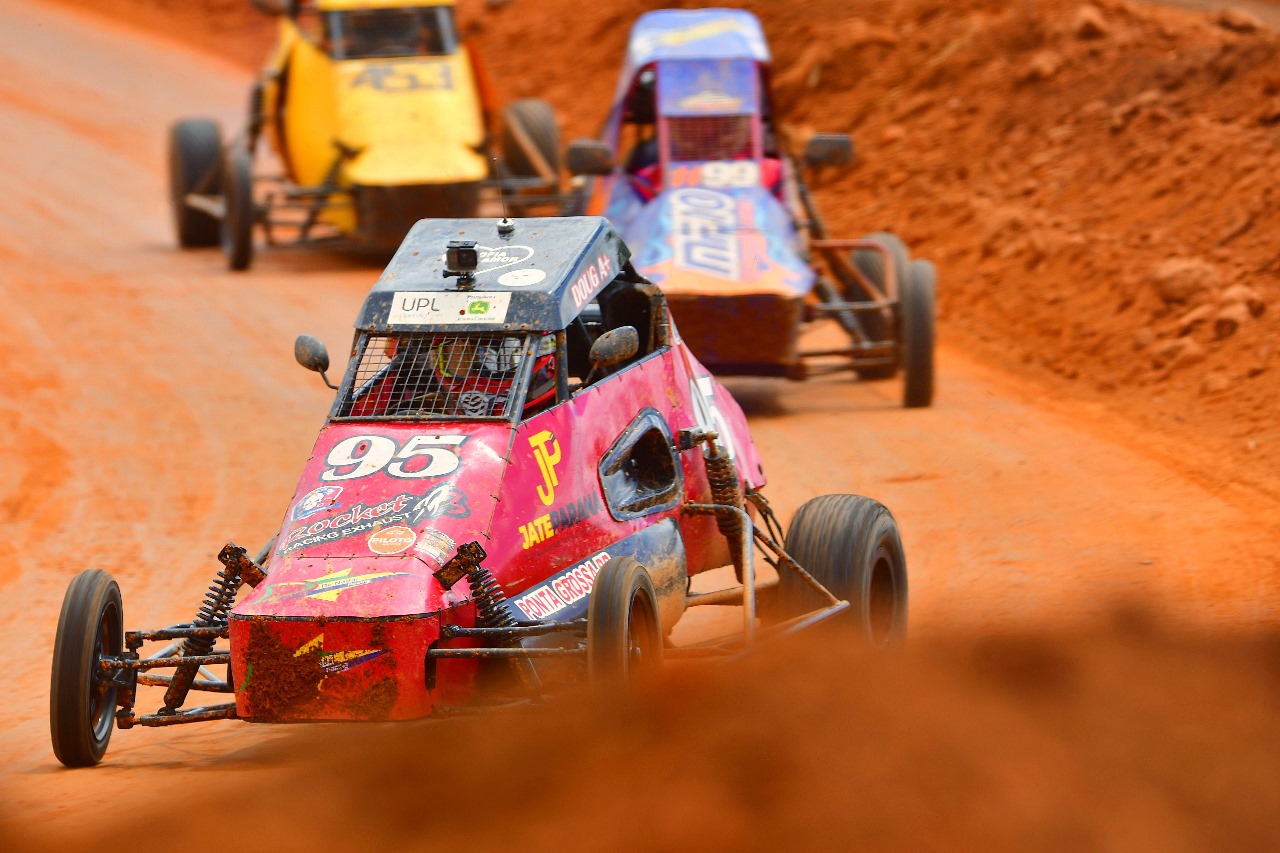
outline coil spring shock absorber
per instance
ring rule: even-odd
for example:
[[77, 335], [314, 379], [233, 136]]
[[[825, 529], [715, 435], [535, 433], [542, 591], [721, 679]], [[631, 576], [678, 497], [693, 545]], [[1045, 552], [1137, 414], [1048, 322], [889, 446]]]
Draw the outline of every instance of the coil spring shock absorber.
[[[450, 588], [462, 577], [466, 577], [476, 609], [476, 620], [479, 627], [498, 628], [515, 628], [517, 624], [503, 591], [490, 572], [481, 562], [487, 555], [478, 542], [461, 544], [452, 558], [434, 574], [446, 588]], [[522, 682], [531, 690], [536, 692], [540, 687], [540, 680], [531, 660], [527, 658], [512, 657], [511, 662]], [[513, 638], [501, 644], [507, 647], [520, 646], [519, 639]]]
[[[192, 622], [193, 627], [218, 627], [226, 624], [241, 582], [245, 562], [249, 563], [244, 579], [253, 586], [265, 578], [265, 573], [247, 555], [244, 549], [229, 542], [218, 556], [224, 565], [208, 588], [196, 617]], [[184, 703], [200, 667], [192, 662], [178, 665], [165, 694], [162, 714], [171, 714]], [[206, 636], [192, 636], [184, 639], [182, 653], [183, 657], [204, 656], [212, 652], [217, 639]]]
[[[733, 460], [716, 440], [716, 433], [708, 429], [706, 436], [708, 450], [704, 455], [704, 463], [714, 503], [731, 506], [740, 509], [744, 509], [744, 494]], [[739, 583], [742, 579], [742, 566], [743, 556], [741, 544], [743, 521], [737, 513], [716, 515], [719, 532], [726, 537]]]
[[505, 628], [515, 627], [516, 623], [504, 594], [488, 569], [481, 565], [477, 565], [476, 570], [466, 575], [477, 610], [477, 623], [482, 627]]

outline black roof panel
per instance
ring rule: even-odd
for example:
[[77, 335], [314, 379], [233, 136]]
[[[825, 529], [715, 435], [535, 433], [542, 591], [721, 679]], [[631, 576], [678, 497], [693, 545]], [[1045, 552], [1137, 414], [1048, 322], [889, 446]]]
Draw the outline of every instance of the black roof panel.
[[[564, 329], [626, 265], [631, 254], [610, 223], [602, 217], [518, 218], [511, 234], [499, 235], [497, 219], [424, 219], [415, 224], [365, 300], [356, 328], [379, 332], [442, 329], [452, 332], [524, 330], [549, 331]], [[457, 278], [445, 278], [444, 253], [451, 240], [475, 240], [481, 255], [473, 288], [460, 290]]]

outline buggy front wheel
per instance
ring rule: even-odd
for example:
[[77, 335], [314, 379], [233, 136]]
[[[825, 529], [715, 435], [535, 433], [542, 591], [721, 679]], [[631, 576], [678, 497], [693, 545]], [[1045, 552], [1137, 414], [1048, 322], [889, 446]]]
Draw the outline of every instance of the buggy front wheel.
[[176, 123], [169, 129], [168, 158], [171, 208], [179, 244], [183, 248], [211, 246], [217, 245], [219, 237], [219, 222], [215, 217], [188, 204], [188, 194], [215, 196], [221, 192], [222, 180], [222, 142], [218, 125], [209, 119], [187, 119]]
[[241, 144], [232, 144], [227, 150], [223, 170], [223, 191], [224, 213], [221, 225], [221, 246], [229, 268], [234, 271], [244, 271], [250, 266], [253, 254], [253, 228], [256, 219], [252, 181], [252, 160], [247, 148]]
[[588, 672], [592, 681], [631, 684], [644, 677], [661, 666], [663, 654], [663, 633], [661, 628], [657, 598], [650, 576], [645, 567], [630, 557], [621, 557], [609, 562], [595, 579], [589, 602], [587, 629]]
[[[857, 249], [852, 252], [851, 259], [853, 266], [882, 292], [886, 292], [888, 279], [884, 254], [873, 249]], [[892, 232], [872, 232], [861, 239], [880, 243], [891, 257], [900, 294], [909, 261], [909, 252], [904, 242]], [[861, 316], [864, 329], [873, 340], [882, 341], [889, 338], [892, 330], [891, 318], [884, 312], [868, 312]], [[866, 380], [888, 379], [898, 372], [898, 364], [889, 364], [855, 369], [859, 378]], [[868, 292], [856, 282], [849, 282], [845, 296], [852, 301], [863, 301], [871, 298], [872, 294]]]
[[[856, 635], [872, 646], [895, 645], [905, 637], [907, 618], [907, 573], [904, 551], [895, 519], [885, 506], [869, 497], [838, 494], [813, 498], [799, 508], [788, 530], [785, 547], [788, 554], [836, 597], [849, 602], [850, 608], [832, 618], [832, 623]], [[824, 605], [823, 599], [793, 571], [780, 573], [778, 595], [785, 612], [797, 616]]]
[[934, 375], [936, 272], [934, 265], [929, 261], [917, 259], [909, 262], [901, 291], [901, 311], [902, 359], [904, 379], [904, 406], [909, 407], [926, 407], [931, 404], [934, 393]]
[[105, 753], [113, 730], [118, 690], [98, 669], [103, 658], [120, 656], [123, 645], [123, 622], [121, 593], [118, 585], [107, 572], [96, 570], [84, 570], [72, 580], [65, 595], [55, 639], [50, 694], [50, 723], [53, 749], [59, 761], [70, 768], [96, 765]]

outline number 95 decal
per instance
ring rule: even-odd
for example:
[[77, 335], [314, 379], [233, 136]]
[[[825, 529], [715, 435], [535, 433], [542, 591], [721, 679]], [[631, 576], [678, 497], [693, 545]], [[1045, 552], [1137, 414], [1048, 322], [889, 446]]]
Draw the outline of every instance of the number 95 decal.
[[419, 435], [411, 437], [401, 446], [389, 437], [373, 435], [356, 435], [342, 440], [329, 451], [325, 461], [329, 467], [320, 475], [323, 481], [350, 480], [369, 476], [385, 469], [391, 476], [407, 479], [438, 477], [453, 473], [461, 462], [454, 448], [461, 446], [468, 436], [462, 435]]

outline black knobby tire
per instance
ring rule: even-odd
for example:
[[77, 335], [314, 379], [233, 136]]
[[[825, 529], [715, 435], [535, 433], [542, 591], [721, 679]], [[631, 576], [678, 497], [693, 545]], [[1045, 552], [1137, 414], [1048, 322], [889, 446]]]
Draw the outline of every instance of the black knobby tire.
[[217, 218], [186, 204], [186, 196], [191, 193], [217, 195], [221, 192], [222, 172], [222, 147], [220, 130], [216, 123], [207, 119], [188, 119], [172, 124], [169, 134], [168, 157], [170, 185], [170, 199], [178, 242], [184, 248], [217, 246], [220, 236], [220, 224]]
[[53, 749], [59, 761], [70, 768], [96, 765], [105, 754], [114, 725], [117, 692], [115, 687], [104, 687], [96, 669], [103, 656], [119, 656], [123, 646], [123, 618], [121, 594], [117, 584], [108, 573], [97, 569], [82, 571], [71, 581], [64, 598], [54, 647], [50, 694], [50, 726]]
[[630, 557], [620, 557], [609, 562], [596, 577], [589, 601], [587, 631], [588, 675], [593, 682], [617, 682], [632, 684], [661, 666], [663, 654], [663, 637], [656, 594], [650, 577], [645, 567]]
[[936, 274], [935, 266], [927, 260], [917, 259], [909, 263], [901, 296], [902, 336], [902, 359], [904, 378], [904, 404], [907, 408], [931, 406], [934, 392], [934, 373]]
[[510, 104], [504, 111], [502, 142], [502, 151], [507, 169], [515, 177], [536, 177], [542, 176], [533, 159], [521, 144], [512, 128], [518, 125], [549, 167], [552, 175], [558, 178], [561, 169], [560, 156], [560, 134], [554, 109], [546, 101], [539, 99], [520, 99]]
[[223, 169], [223, 187], [224, 215], [221, 225], [221, 242], [223, 253], [231, 270], [240, 272], [249, 268], [253, 255], [253, 228], [256, 218], [253, 194], [251, 155], [243, 145], [234, 144], [227, 149]]
[[[786, 553], [837, 597], [850, 602], [850, 607], [830, 620], [832, 624], [851, 631], [874, 646], [894, 645], [905, 637], [907, 621], [907, 573], [903, 547], [894, 517], [884, 505], [870, 498], [853, 495], [826, 495], [809, 500], [799, 509], [791, 523], [786, 539]], [[779, 599], [785, 613], [794, 616], [823, 607], [824, 599], [793, 572], [783, 570], [779, 579]]]
[[[854, 267], [858, 270], [883, 292], [886, 286], [887, 274], [884, 256], [879, 252], [872, 249], [855, 249], [850, 257]], [[900, 288], [909, 262], [909, 252], [904, 242], [891, 232], [873, 232], [860, 239], [878, 242], [885, 246], [892, 257]], [[860, 316], [864, 329], [872, 339], [880, 341], [887, 340], [891, 333], [890, 319], [883, 314], [866, 313]], [[896, 374], [898, 365], [890, 365], [860, 368], [856, 371], [859, 377], [865, 379], [888, 379]], [[856, 301], [868, 299], [872, 296], [855, 282], [847, 289], [846, 298]]]

